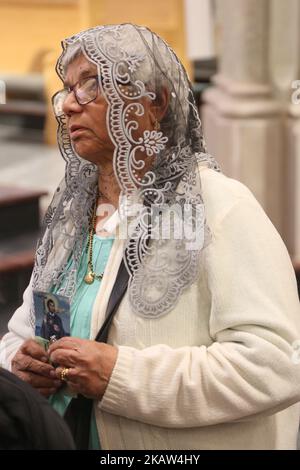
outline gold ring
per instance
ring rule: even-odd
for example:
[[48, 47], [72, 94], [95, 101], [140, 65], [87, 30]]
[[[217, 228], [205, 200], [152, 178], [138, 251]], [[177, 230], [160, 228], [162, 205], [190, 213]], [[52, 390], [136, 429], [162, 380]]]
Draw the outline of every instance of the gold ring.
[[69, 370], [69, 368], [65, 368], [67, 367], [63, 368], [60, 374], [60, 377], [61, 381], [67, 382], [67, 378]]

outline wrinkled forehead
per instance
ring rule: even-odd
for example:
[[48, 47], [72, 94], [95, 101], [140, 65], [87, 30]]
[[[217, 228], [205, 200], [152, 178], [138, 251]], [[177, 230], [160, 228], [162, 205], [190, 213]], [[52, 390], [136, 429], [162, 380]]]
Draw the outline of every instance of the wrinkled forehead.
[[65, 70], [63, 82], [64, 82], [65, 86], [70, 86], [78, 81], [87, 77], [97, 75], [97, 66], [87, 59], [81, 51], [81, 52], [66, 65]]

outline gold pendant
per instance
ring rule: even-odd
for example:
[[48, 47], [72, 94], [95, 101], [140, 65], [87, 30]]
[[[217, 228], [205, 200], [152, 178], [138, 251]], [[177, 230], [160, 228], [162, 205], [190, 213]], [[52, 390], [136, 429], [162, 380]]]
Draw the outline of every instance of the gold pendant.
[[85, 283], [90, 284], [92, 284], [94, 281], [95, 276], [93, 272], [89, 271], [84, 278]]

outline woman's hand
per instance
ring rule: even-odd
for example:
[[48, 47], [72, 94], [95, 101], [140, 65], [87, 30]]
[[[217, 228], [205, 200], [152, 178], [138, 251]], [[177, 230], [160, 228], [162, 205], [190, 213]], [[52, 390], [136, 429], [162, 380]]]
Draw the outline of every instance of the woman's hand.
[[43, 396], [47, 397], [55, 393], [60, 386], [62, 385], [60, 380], [57, 380], [54, 367], [48, 363], [48, 359], [46, 351], [44, 350], [42, 346], [32, 339], [25, 341], [12, 360], [12, 371], [13, 373], [39, 391]]
[[116, 361], [118, 352], [117, 348], [107, 344], [89, 340], [70, 337], [65, 337], [50, 345], [49, 351], [51, 362], [58, 364], [56, 371], [57, 378], [61, 379], [62, 369], [67, 368], [67, 374], [65, 377], [72, 391], [93, 399], [101, 399], [106, 389]]

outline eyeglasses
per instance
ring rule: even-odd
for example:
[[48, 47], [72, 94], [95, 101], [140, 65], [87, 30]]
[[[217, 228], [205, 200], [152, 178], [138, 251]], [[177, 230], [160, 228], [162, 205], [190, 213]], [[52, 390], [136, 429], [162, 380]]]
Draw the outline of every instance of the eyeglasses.
[[52, 101], [54, 109], [56, 116], [61, 116], [63, 113], [63, 106], [66, 99], [72, 91], [74, 93], [77, 103], [81, 105], [85, 105], [93, 101], [97, 98], [98, 94], [99, 86], [98, 75], [86, 77], [80, 80], [73, 85], [65, 88], [59, 91], [53, 96]]

